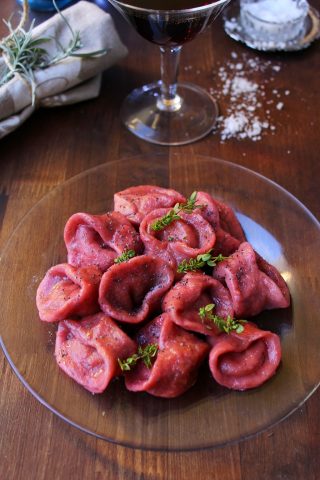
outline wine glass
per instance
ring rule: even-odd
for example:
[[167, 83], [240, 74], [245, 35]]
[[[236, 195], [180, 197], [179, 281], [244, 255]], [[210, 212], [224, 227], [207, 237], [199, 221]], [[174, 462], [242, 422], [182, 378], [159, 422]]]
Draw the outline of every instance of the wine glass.
[[190, 143], [203, 137], [209, 133], [215, 125], [218, 114], [217, 102], [204, 89], [189, 83], [177, 83], [180, 56], [182, 44], [190, 41], [209, 26], [229, 0], [217, 0], [206, 4], [204, 0], [128, 0], [124, 2], [117, 0], [109, 0], [112, 5], [124, 16], [140, 35], [151, 42], [160, 46], [161, 58], [161, 80], [133, 90], [124, 101], [121, 111], [121, 118], [128, 129], [137, 136], [152, 143], [164, 145], [181, 145]]

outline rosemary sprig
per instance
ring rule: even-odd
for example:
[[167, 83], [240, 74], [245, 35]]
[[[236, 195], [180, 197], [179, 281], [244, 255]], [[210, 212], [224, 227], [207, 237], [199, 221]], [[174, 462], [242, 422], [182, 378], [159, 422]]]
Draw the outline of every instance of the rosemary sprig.
[[158, 344], [150, 344], [143, 347], [139, 345], [137, 353], [126, 359], [122, 360], [118, 358], [118, 362], [122, 371], [131, 371], [131, 368], [135, 366], [139, 360], [142, 360], [146, 366], [149, 370], [152, 366], [152, 360], [156, 355], [158, 351]]
[[33, 101], [34, 99], [36, 85], [35, 84], [33, 71], [43, 65], [47, 54], [46, 50], [40, 46], [51, 39], [44, 37], [37, 39], [33, 39], [32, 35], [32, 31], [34, 24], [34, 20], [31, 24], [30, 29], [26, 32], [21, 26], [15, 31], [9, 21], [4, 23], [7, 25], [10, 34], [5, 41], [0, 43], [0, 47], [6, 59], [6, 67], [0, 78], [0, 85], [3, 85], [13, 78], [16, 73], [21, 74], [31, 85]]
[[133, 250], [124, 250], [121, 255], [114, 259], [114, 263], [118, 264], [123, 262], [127, 261], [135, 256], [135, 251]]
[[185, 258], [178, 266], [177, 271], [179, 273], [185, 273], [189, 271], [196, 271], [202, 268], [206, 265], [214, 267], [220, 262], [228, 258], [229, 257], [224, 257], [221, 253], [217, 256], [212, 256], [211, 251], [206, 252], [208, 253], [203, 254], [199, 254], [196, 258], [191, 258], [188, 262]]
[[203, 208], [205, 205], [196, 204], [197, 191], [196, 191], [191, 194], [186, 203], [178, 203], [166, 214], [151, 225], [151, 230], [158, 231], [162, 230], [174, 221], [180, 219], [179, 213], [182, 212], [190, 214], [197, 208]]
[[237, 320], [228, 315], [226, 319], [224, 319], [212, 313], [212, 311], [216, 306], [213, 304], [208, 304], [205, 306], [199, 308], [199, 315], [202, 321], [210, 320], [222, 331], [228, 334], [233, 331], [239, 334], [243, 332], [244, 328], [243, 323], [248, 322], [245, 320]]
[[74, 31], [67, 19], [57, 6], [55, 0], [52, 0], [55, 8], [65, 23], [69, 30], [71, 34], [71, 38], [67, 47], [65, 47], [55, 38], [53, 38], [57, 45], [60, 50], [55, 57], [48, 61], [45, 67], [40, 68], [45, 68], [59, 62], [68, 57], [72, 57], [89, 58], [100, 56], [106, 54], [107, 52], [105, 49], [83, 53], [76, 52], [83, 47], [79, 31]]
[[[70, 31], [71, 37], [69, 43], [65, 48], [55, 37], [41, 37], [34, 39], [33, 34], [34, 20], [31, 24], [29, 30], [24, 30], [22, 21], [16, 29], [14, 30], [10, 21], [5, 22], [10, 34], [0, 42], [0, 50], [3, 54], [6, 61], [6, 66], [2, 71], [0, 75], [0, 86], [5, 84], [13, 78], [15, 74], [20, 74], [29, 84], [31, 88], [32, 102], [33, 106], [35, 102], [35, 97], [36, 85], [34, 76], [34, 72], [38, 69], [43, 69], [59, 62], [68, 57], [75, 57], [90, 58], [100, 56], [107, 53], [105, 49], [91, 52], [84, 53], [76, 52], [84, 45], [82, 45], [79, 31], [74, 31], [66, 18], [57, 7], [55, 0], [53, 0], [53, 4]], [[59, 52], [50, 60], [47, 50], [42, 45], [52, 40], [55, 41]], [[24, 22], [27, 17], [27, 3], [24, 1]]]

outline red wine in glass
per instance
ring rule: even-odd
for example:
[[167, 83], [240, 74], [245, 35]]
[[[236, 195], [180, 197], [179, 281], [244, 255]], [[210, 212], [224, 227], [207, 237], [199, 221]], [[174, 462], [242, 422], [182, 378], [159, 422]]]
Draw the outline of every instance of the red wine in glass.
[[[206, 12], [190, 12], [189, 16], [183, 15], [180, 17], [176, 15], [170, 15], [170, 10], [181, 10], [192, 9], [206, 5], [209, 3], [202, 0], [178, 0], [174, 1], [166, 0], [157, 0], [153, 1], [139, 0], [130, 0], [128, 4], [144, 9], [151, 8], [157, 10], [167, 10], [169, 13], [161, 18], [155, 14], [146, 15], [141, 13], [140, 9], [134, 9], [126, 10], [125, 13], [129, 21], [140, 35], [153, 43], [163, 46], [174, 46], [181, 45], [191, 40], [198, 34], [205, 29], [207, 25], [211, 23], [212, 19], [208, 17]], [[212, 15], [216, 16], [218, 12], [214, 11]]]
[[119, 11], [141, 36], [151, 42], [160, 46], [161, 58], [161, 80], [134, 90], [126, 99], [121, 110], [121, 117], [127, 128], [135, 135], [150, 142], [163, 145], [181, 145], [190, 143], [203, 137], [211, 131], [215, 124], [218, 113], [217, 103], [207, 92], [194, 84], [177, 83], [179, 60], [182, 45], [192, 40], [209, 26], [229, 0], [217, 0], [212, 2], [201, 0], [127, 0], [123, 1], [115, 0], [108, 0]]

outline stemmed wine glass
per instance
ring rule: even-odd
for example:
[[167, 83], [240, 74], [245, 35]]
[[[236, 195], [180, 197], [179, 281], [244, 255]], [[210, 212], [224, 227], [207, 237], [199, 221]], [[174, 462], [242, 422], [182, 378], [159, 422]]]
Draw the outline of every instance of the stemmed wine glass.
[[188, 83], [177, 83], [180, 56], [182, 44], [190, 41], [207, 27], [216, 17], [230, 0], [219, 0], [207, 3], [203, 0], [129, 0], [125, 2], [117, 0], [109, 0], [112, 5], [128, 20], [142, 37], [160, 46], [161, 58], [161, 80], [151, 84], [143, 86], [132, 91], [124, 101], [121, 112], [121, 118], [128, 129], [137, 136], [152, 143], [164, 145], [181, 145], [190, 143], [203, 137], [211, 131], [216, 121], [218, 113], [217, 103], [206, 91], [195, 85]]

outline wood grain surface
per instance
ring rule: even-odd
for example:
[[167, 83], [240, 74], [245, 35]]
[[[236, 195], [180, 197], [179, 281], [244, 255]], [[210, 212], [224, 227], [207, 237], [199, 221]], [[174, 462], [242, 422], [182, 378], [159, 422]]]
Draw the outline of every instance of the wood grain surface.
[[[162, 153], [168, 163], [176, 152], [180, 157], [201, 154], [217, 157], [251, 168], [280, 184], [294, 195], [319, 219], [320, 213], [319, 186], [319, 115], [320, 107], [319, 88], [320, 46], [319, 41], [303, 52], [287, 54], [265, 54], [252, 51], [228, 38], [224, 33], [221, 18], [206, 32], [183, 49], [181, 61], [181, 80], [192, 81], [209, 90], [216, 85], [215, 69], [230, 61], [232, 52], [275, 65], [282, 66], [272, 82], [272, 88], [284, 92], [288, 89], [291, 94], [278, 99], [284, 103], [283, 109], [272, 109], [272, 121], [276, 128], [274, 135], [268, 130], [259, 141], [230, 139], [222, 142], [219, 133], [211, 134], [204, 139], [188, 146], [171, 148], [154, 146], [137, 139], [124, 129], [118, 116], [122, 98], [135, 87], [159, 78], [159, 60], [157, 48], [142, 39], [106, 3], [105, 8], [112, 14], [122, 38], [131, 52], [124, 61], [105, 72], [100, 98], [68, 107], [37, 111], [20, 129], [0, 141], [0, 222], [1, 230], [0, 249], [4, 246], [17, 224], [36, 202], [52, 189], [69, 178], [94, 166], [133, 155]], [[320, 459], [319, 455], [320, 437], [319, 390], [297, 411], [275, 427], [244, 441], [220, 448], [186, 453], [141, 451], [117, 446], [87, 435], [68, 425], [41, 405], [23, 386], [13, 373], [3, 354], [1, 354], [0, 413], [0, 478], [5, 480], [108, 479], [133, 479], [158, 480], [167, 479], [254, 480], [258, 479], [293, 480], [315, 480], [319, 477]], [[15, 0], [7, 0], [0, 5], [0, 18], [7, 18], [17, 7]], [[264, 83], [262, 72], [256, 72], [255, 81]], [[320, 0], [313, 0], [312, 4], [320, 10]], [[5, 27], [0, 25], [0, 36], [5, 35]], [[297, 246], [297, 256], [303, 254]], [[37, 15], [38, 21], [45, 16]]]

